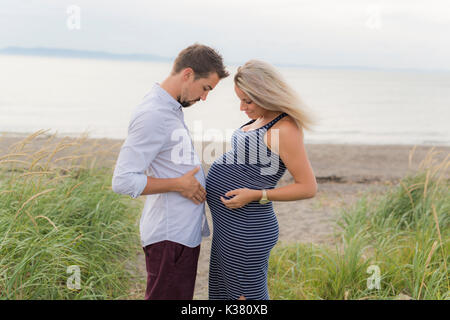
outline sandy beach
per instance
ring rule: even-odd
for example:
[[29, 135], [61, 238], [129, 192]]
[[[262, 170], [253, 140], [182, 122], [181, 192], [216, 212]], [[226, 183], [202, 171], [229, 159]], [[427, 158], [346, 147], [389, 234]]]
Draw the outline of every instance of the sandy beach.
[[[306, 150], [318, 183], [318, 192], [314, 198], [290, 202], [274, 202], [274, 208], [278, 219], [280, 231], [279, 242], [295, 242], [328, 244], [332, 245], [334, 241], [335, 222], [342, 208], [350, 206], [358, 200], [363, 193], [368, 192], [374, 195], [383, 193], [387, 188], [397, 183], [401, 178], [417, 169], [420, 163], [431, 149], [437, 153], [432, 157], [437, 161], [441, 161], [450, 153], [450, 146], [416, 146], [410, 162], [410, 151], [415, 147], [411, 145], [346, 145], [324, 144], [309, 144], [305, 140]], [[105, 139], [86, 139], [85, 148], [97, 157], [96, 164], [113, 168], [123, 140]], [[208, 273], [211, 236], [202, 240], [200, 257], [194, 299], [208, 299]], [[142, 299], [146, 281], [145, 262], [142, 252], [137, 252], [138, 273], [135, 288], [132, 288], [130, 298]], [[0, 135], [0, 156], [12, 151], [11, 146], [24, 138], [24, 136], [13, 136], [13, 134]], [[28, 151], [39, 151], [42, 147], [42, 143], [46, 143], [49, 137], [39, 136], [24, 147]], [[289, 185], [294, 180], [287, 171], [277, 186]], [[62, 157], [66, 154], [74, 154], [72, 150], [68, 149], [60, 152], [57, 156]], [[208, 206], [207, 213], [211, 229], [212, 222]], [[62, 137], [51, 140], [52, 145], [58, 143]], [[207, 175], [209, 165], [204, 163], [203, 167]], [[145, 197], [141, 196], [138, 201], [145, 201]], [[73, 138], [63, 138], [67, 141], [73, 141]]]

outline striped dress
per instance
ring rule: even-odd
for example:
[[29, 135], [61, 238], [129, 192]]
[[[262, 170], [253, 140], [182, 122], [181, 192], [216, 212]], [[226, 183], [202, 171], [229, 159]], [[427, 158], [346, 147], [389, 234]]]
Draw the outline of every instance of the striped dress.
[[[272, 202], [262, 205], [257, 201], [251, 202], [241, 208], [235, 209], [229, 209], [220, 201], [220, 195], [227, 199], [232, 199], [224, 195], [229, 191], [240, 188], [259, 189], [273, 189], [286, 170], [285, 166], [278, 154], [271, 152], [264, 142], [263, 138], [268, 129], [287, 114], [283, 113], [263, 127], [245, 132], [240, 128], [256, 121], [252, 120], [233, 132], [231, 150], [220, 157], [212, 164], [206, 180], [207, 202], [211, 212], [213, 223], [213, 231], [209, 275], [209, 299], [230, 300], [238, 299], [242, 294], [247, 299], [269, 300], [267, 283], [268, 263], [270, 252], [278, 240], [279, 229]], [[272, 139], [276, 136], [276, 131], [271, 131]]]

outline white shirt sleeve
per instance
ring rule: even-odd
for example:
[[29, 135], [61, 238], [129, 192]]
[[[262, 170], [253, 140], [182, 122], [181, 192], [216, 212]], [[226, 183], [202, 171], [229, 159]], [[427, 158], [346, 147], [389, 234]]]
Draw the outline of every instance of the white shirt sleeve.
[[127, 137], [121, 148], [115, 168], [112, 180], [112, 188], [115, 193], [130, 195], [133, 199], [141, 195], [147, 184], [147, 176], [145, 172], [162, 148], [166, 141], [168, 134], [165, 132], [162, 111], [152, 110], [137, 115], [130, 123]]

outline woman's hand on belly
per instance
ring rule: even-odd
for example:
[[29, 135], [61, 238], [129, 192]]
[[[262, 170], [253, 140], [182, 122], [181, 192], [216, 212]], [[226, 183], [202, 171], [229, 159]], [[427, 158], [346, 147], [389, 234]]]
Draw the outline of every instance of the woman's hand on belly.
[[253, 201], [256, 201], [262, 198], [262, 190], [256, 190], [245, 188], [240, 188], [242, 189], [237, 189], [229, 191], [224, 195], [228, 197], [234, 196], [228, 200], [221, 196], [220, 198], [222, 202], [227, 208], [232, 209], [240, 208]]

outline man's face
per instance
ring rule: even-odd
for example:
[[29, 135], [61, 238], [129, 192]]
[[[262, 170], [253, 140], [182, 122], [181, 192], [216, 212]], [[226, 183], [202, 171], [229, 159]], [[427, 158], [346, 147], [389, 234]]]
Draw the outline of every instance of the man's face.
[[220, 80], [216, 72], [212, 72], [205, 78], [200, 78], [194, 81], [195, 73], [189, 68], [184, 70], [185, 74], [183, 74], [183, 81], [181, 95], [176, 100], [184, 107], [188, 107], [192, 105], [201, 99], [201, 100], [205, 101], [208, 94], [214, 88]]

